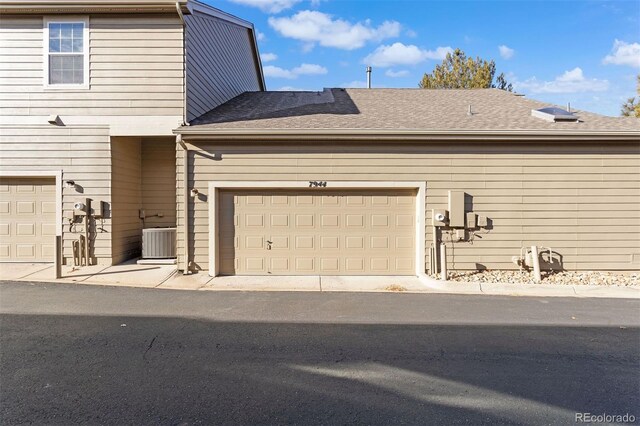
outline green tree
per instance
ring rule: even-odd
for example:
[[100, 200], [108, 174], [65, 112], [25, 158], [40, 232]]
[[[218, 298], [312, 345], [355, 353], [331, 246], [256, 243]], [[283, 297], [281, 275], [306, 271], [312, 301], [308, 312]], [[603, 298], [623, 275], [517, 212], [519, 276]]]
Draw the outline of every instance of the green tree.
[[[632, 116], [640, 118], [640, 96], [636, 97], [632, 97], [627, 100], [622, 106], [621, 111], [621, 115], [624, 116], [632, 117]], [[639, 96], [640, 94], [640, 73], [637, 77], [637, 86], [636, 91]]]
[[501, 90], [505, 90], [509, 92], [513, 92], [513, 86], [512, 84], [507, 82], [503, 72], [496, 78], [496, 83], [491, 86], [492, 87], [497, 88]]
[[467, 89], [482, 88], [496, 88], [509, 91], [513, 91], [513, 85], [507, 82], [503, 72], [498, 76], [494, 84], [494, 78], [496, 71], [495, 60], [488, 61], [477, 57], [474, 59], [469, 57], [459, 48], [452, 53], [448, 53], [443, 61], [440, 65], [436, 65], [431, 74], [425, 73], [419, 84], [419, 88], [430, 89], [448, 89], [463, 88]]

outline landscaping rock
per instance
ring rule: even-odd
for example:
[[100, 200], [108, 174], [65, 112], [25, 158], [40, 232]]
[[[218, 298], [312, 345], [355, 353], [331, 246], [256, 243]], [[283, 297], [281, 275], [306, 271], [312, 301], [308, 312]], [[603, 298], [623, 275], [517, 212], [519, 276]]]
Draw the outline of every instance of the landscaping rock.
[[[559, 272], [542, 272], [542, 282], [535, 283], [532, 272], [524, 271], [494, 270], [486, 270], [482, 271], [470, 271], [448, 272], [448, 281], [487, 283], [538, 284], [573, 285], [608, 286], [614, 285], [619, 286], [640, 286], [640, 273], [630, 273], [626, 274], [610, 272], [592, 271], [571, 272], [567, 271]], [[435, 279], [440, 279], [440, 274], [435, 274], [431, 277]]]

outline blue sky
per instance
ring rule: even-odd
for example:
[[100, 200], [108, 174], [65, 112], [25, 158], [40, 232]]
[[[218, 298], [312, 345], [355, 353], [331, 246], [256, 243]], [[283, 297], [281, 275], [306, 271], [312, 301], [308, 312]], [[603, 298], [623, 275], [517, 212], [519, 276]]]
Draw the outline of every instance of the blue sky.
[[635, 94], [635, 77], [640, 71], [640, 0], [587, 1], [569, 0], [543, 1], [462, 1], [320, 0], [208, 0], [209, 4], [254, 23], [259, 35], [259, 48], [269, 90], [319, 90], [325, 87], [363, 87], [366, 79], [365, 65], [373, 66], [373, 87], [416, 87], [423, 74], [431, 71], [449, 49], [461, 48], [467, 55], [496, 60], [498, 72], [504, 72], [518, 91], [532, 98], [563, 105], [570, 101], [573, 107], [609, 115], [618, 115], [621, 103]]

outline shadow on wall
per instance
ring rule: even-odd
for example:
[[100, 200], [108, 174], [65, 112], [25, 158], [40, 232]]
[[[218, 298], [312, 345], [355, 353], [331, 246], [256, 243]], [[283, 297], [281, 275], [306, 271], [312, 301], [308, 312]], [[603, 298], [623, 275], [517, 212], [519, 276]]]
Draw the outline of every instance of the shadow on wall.
[[[538, 260], [541, 272], [543, 276], [559, 272], [565, 271], [564, 264], [564, 259], [562, 254], [549, 248], [538, 246]], [[530, 248], [528, 246], [522, 248], [519, 256], [512, 257], [512, 262], [518, 266], [521, 270], [529, 272], [533, 271], [534, 267], [532, 261], [532, 256]]]
[[540, 262], [540, 266], [541, 270], [545, 270], [557, 272], [564, 271], [563, 260], [563, 255], [556, 251], [550, 249], [543, 251], [539, 254]]
[[465, 212], [474, 212], [473, 197], [474, 196], [470, 194], [465, 192], [464, 197], [464, 206]]
[[229, 122], [259, 120], [264, 119], [326, 114], [339, 115], [360, 114], [359, 110], [347, 92], [343, 89], [326, 89], [321, 92], [250, 92], [250, 97], [246, 94], [240, 95], [232, 100], [192, 121], [190, 125], [212, 124]]

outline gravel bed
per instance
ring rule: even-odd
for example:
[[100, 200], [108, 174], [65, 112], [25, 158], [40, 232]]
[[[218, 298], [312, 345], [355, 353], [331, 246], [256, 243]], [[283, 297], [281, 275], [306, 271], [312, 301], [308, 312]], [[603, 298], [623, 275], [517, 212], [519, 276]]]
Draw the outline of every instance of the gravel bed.
[[[640, 286], [640, 273], [632, 273], [626, 274], [609, 272], [593, 271], [571, 272], [543, 272], [541, 284], [607, 286], [611, 285], [624, 286]], [[468, 282], [516, 284], [537, 284], [533, 279], [533, 273], [525, 271], [491, 270], [486, 270], [482, 271], [470, 271], [448, 272], [448, 281]], [[434, 275], [431, 278], [440, 279], [440, 274]]]

